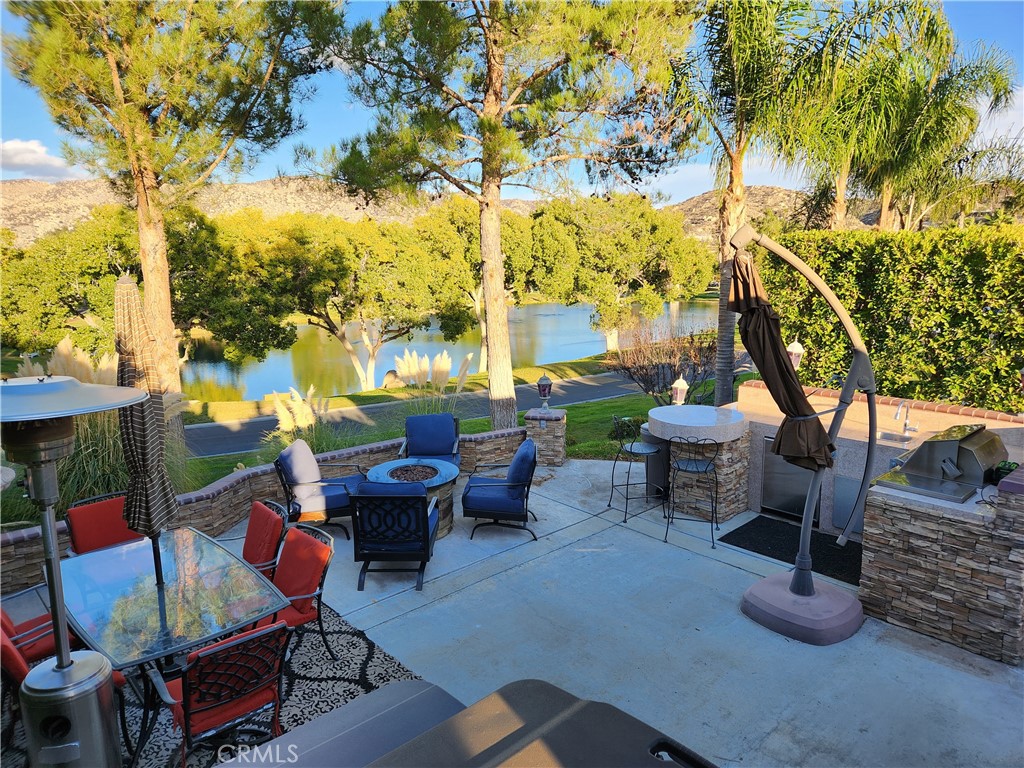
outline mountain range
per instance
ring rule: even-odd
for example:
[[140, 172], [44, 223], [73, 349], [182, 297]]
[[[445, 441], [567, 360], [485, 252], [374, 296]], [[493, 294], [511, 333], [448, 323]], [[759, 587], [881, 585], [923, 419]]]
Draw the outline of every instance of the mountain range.
[[[318, 181], [285, 177], [265, 181], [209, 185], [200, 191], [194, 201], [195, 206], [210, 216], [251, 208], [260, 209], [269, 217], [291, 212], [331, 214], [352, 222], [367, 217], [375, 220], [408, 222], [427, 211], [433, 201], [412, 205], [398, 201], [366, 204], [334, 187]], [[95, 206], [125, 202], [106, 181], [98, 180], [75, 180], [52, 183], [32, 180], [0, 180], [0, 226], [14, 230], [18, 247], [25, 247], [46, 234], [71, 227], [88, 216]], [[719, 197], [716, 192], [708, 192], [669, 207], [684, 215], [689, 233], [710, 241], [716, 238]], [[805, 197], [800, 192], [773, 186], [753, 186], [748, 189], [748, 217], [754, 219], [769, 211], [787, 219], [799, 206]], [[506, 200], [503, 206], [523, 214], [529, 214], [539, 203], [534, 200]]]

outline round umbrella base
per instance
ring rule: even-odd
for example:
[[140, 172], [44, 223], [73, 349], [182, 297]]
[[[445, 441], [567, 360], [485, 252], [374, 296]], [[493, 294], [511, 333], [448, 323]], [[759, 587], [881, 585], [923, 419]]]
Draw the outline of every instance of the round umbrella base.
[[847, 639], [857, 632], [863, 622], [863, 609], [857, 598], [845, 590], [825, 583], [815, 582], [815, 594], [808, 596], [796, 595], [789, 590], [792, 573], [782, 572], [765, 578], [751, 586], [743, 595], [741, 609], [745, 615], [774, 632], [813, 645], [830, 645]]

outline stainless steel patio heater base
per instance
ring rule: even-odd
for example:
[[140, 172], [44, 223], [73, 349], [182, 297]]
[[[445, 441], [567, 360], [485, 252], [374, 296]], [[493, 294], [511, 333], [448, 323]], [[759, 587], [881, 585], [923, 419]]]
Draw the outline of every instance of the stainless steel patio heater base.
[[765, 578], [748, 588], [741, 601], [741, 611], [754, 621], [779, 634], [813, 645], [830, 645], [847, 639], [857, 632], [864, 620], [863, 609], [857, 598], [842, 588], [816, 581], [813, 586], [814, 594], [806, 596], [796, 594], [790, 590], [792, 573], [782, 572]]
[[105, 656], [92, 651], [71, 652], [71, 665], [65, 668], [52, 664], [41, 664], [31, 669], [22, 686], [20, 698], [28, 752], [33, 766], [121, 766], [119, 727], [117, 723], [111, 665]]

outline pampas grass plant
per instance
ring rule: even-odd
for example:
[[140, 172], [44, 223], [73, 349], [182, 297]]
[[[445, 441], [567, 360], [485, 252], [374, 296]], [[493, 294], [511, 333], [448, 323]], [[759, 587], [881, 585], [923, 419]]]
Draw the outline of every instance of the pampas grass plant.
[[410, 401], [410, 408], [414, 414], [427, 414], [447, 412], [454, 413], [459, 395], [464, 387], [473, 355], [469, 353], [463, 360], [451, 392], [448, 391], [452, 361], [449, 354], [446, 350], [436, 355], [431, 363], [428, 355], [422, 355], [405, 349], [402, 357], [395, 357], [396, 374], [411, 387], [415, 387], [417, 397]]
[[350, 441], [342, 424], [327, 419], [328, 404], [325, 398], [315, 396], [315, 388], [311, 386], [304, 397], [291, 387], [289, 397], [283, 397], [274, 391], [272, 398], [279, 426], [264, 438], [263, 443], [270, 448], [280, 450], [299, 439], [305, 440], [315, 454], [336, 450], [347, 446]]

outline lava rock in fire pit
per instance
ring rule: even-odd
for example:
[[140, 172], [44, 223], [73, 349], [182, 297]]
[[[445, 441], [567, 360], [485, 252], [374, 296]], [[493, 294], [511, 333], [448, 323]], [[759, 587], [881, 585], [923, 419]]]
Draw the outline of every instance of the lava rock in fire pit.
[[403, 482], [415, 482], [428, 480], [434, 477], [438, 474], [438, 470], [433, 467], [422, 465], [412, 465], [408, 466], [398, 467], [388, 472], [388, 476], [395, 480]]

